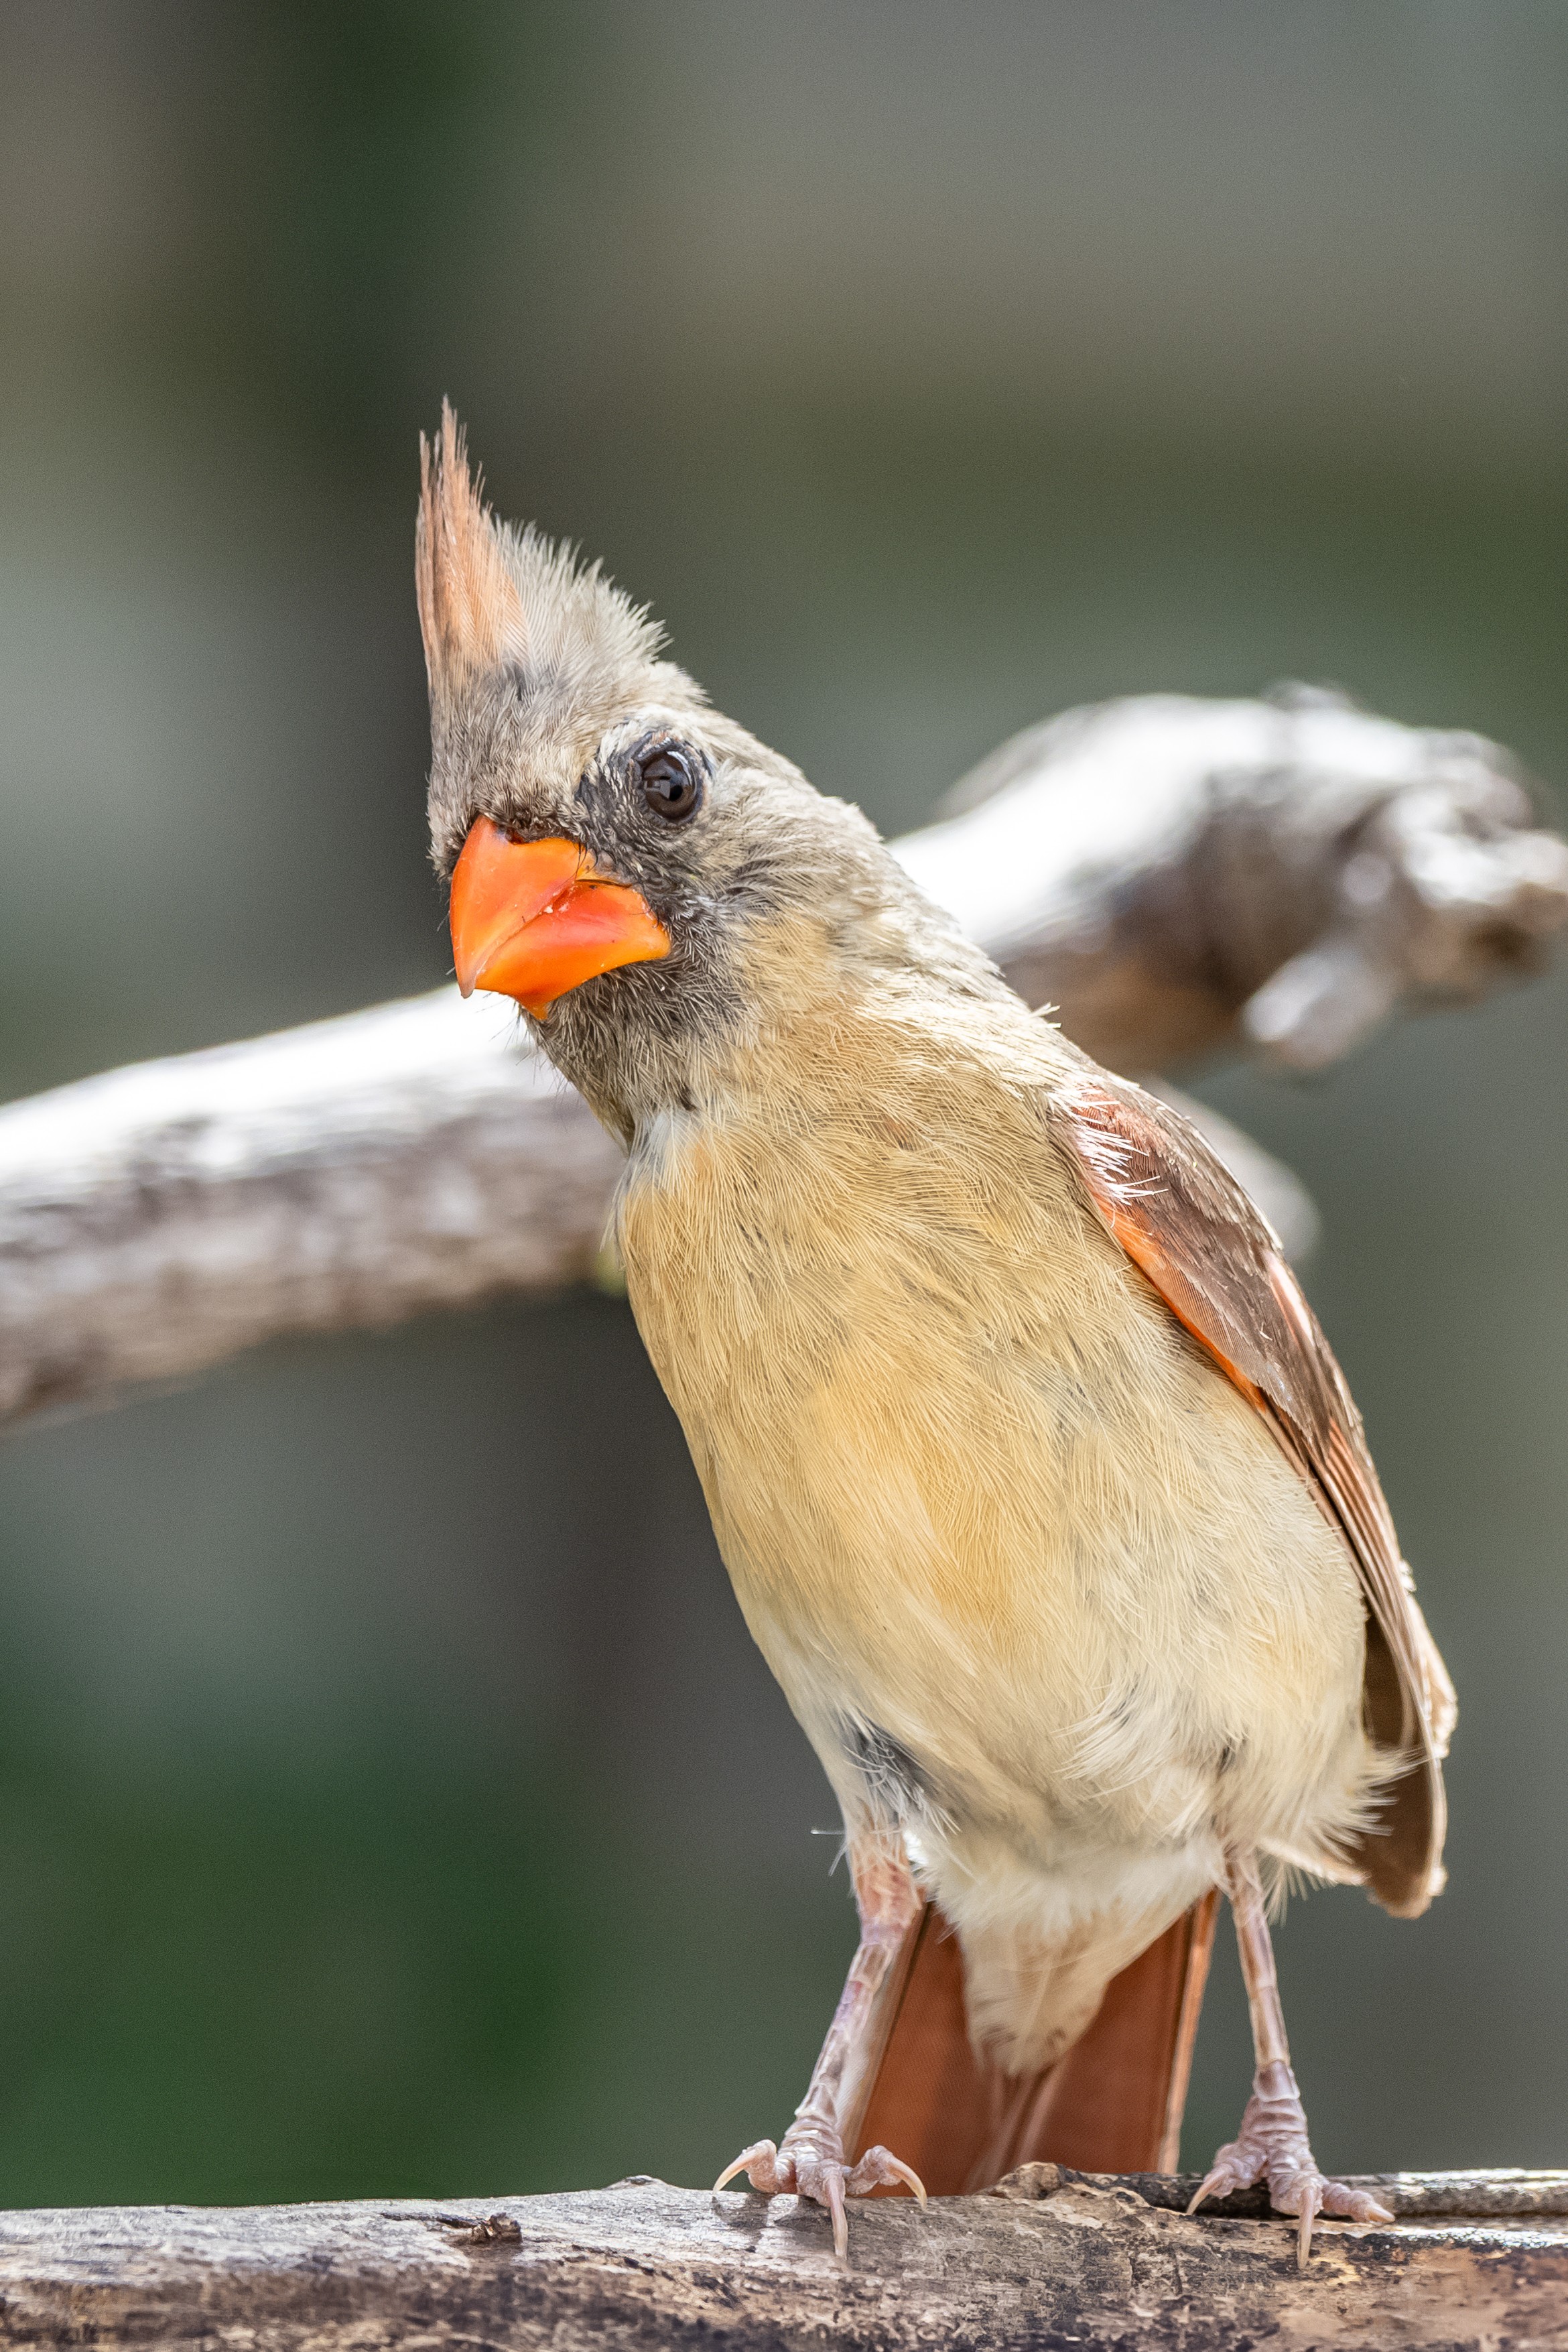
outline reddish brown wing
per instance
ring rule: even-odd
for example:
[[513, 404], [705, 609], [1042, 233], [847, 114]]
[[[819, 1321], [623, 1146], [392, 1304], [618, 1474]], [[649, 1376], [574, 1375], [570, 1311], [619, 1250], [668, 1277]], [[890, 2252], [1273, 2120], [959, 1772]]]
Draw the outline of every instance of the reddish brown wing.
[[1052, 1127], [1075, 1158], [1103, 1222], [1185, 1325], [1256, 1407], [1347, 1540], [1356, 1562], [1369, 1612], [1364, 1706], [1369, 1729], [1378, 1745], [1410, 1759], [1389, 1789], [1376, 1823], [1360, 1841], [1354, 1858], [1377, 1899], [1397, 1916], [1417, 1915], [1439, 1888], [1446, 1809], [1439, 1764], [1455, 1716], [1452, 1688], [1421, 1616], [1354, 1402], [1333, 1355], [1270, 1228], [1202, 1137], [1179, 1113], [1134, 1085], [1089, 1069], [1053, 1094]]

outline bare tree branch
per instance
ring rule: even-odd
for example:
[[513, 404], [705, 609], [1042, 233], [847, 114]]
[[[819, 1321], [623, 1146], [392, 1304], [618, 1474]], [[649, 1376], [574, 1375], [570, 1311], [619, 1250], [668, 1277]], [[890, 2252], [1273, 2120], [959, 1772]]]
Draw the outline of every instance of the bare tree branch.
[[0, 2293], [7, 2345], [245, 2346], [252, 2352], [379, 2352], [391, 2346], [546, 2347], [559, 2352], [704, 2344], [744, 2352], [830, 2343], [853, 2352], [949, 2345], [987, 2352], [1028, 2345], [1233, 2352], [1267, 2341], [1382, 2352], [1385, 2347], [1562, 2346], [1568, 2281], [1568, 2233], [1550, 2196], [1511, 2217], [1493, 2192], [1509, 2176], [1414, 2176], [1416, 2207], [1469, 2219], [1406, 2219], [1375, 2229], [1322, 2222], [1305, 2271], [1295, 2268], [1293, 2221], [1196, 2217], [1149, 2202], [1134, 2185], [1057, 2175], [978, 2197], [859, 2204], [847, 2265], [834, 2260], [825, 2216], [790, 2198], [710, 2195], [638, 2179], [604, 2190], [518, 2199], [215, 2210], [183, 2207], [0, 2215]]
[[592, 1267], [621, 1156], [582, 1102], [537, 1054], [516, 1046], [517, 1016], [494, 997], [463, 1001], [453, 989], [257, 1040], [110, 1072], [0, 1111], [0, 1419], [191, 1373], [271, 1336], [389, 1322], [423, 1309], [464, 1305], [501, 1288], [546, 1291], [583, 1277]]
[[1067, 1031], [1099, 1060], [1133, 1074], [1235, 1046], [1258, 1052], [1288, 1067], [1312, 1070], [1341, 1057], [1396, 1009], [1476, 999], [1502, 982], [1541, 971], [1550, 940], [1568, 919], [1568, 845], [1538, 826], [1524, 777], [1511, 754], [1473, 733], [1412, 729], [1357, 709], [1338, 695], [1295, 686], [1260, 702], [1145, 696], [1071, 711], [1004, 744], [949, 795], [949, 819], [894, 845], [907, 868], [986, 945], [1029, 1002], [1058, 1003]]
[[[914, 876], [992, 951], [1030, 1002], [1057, 1003], [1067, 1031], [1115, 1067], [1147, 1073], [1193, 1054], [1249, 1045], [1299, 1067], [1333, 1060], [1399, 1005], [1471, 996], [1535, 968], [1568, 914], [1568, 845], [1539, 829], [1509, 756], [1476, 737], [1407, 729], [1301, 691], [1270, 703], [1143, 698], [1068, 714], [1007, 744], [956, 793], [948, 815], [894, 846]], [[277, 1334], [377, 1324], [507, 1289], [542, 1292], [581, 1278], [593, 1266], [619, 1159], [590, 1114], [519, 1038], [509, 1007], [444, 992], [277, 1035], [113, 1072], [0, 1110], [0, 1421], [187, 1375]], [[1312, 1210], [1292, 1177], [1235, 1129], [1203, 1114], [1218, 1147], [1296, 1249], [1309, 1235]]]

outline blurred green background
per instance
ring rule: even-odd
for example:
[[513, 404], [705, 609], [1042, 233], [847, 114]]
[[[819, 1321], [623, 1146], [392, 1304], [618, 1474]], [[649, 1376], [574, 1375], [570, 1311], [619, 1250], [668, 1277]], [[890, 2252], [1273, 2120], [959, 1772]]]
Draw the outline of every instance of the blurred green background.
[[[15, 1096], [105, 1066], [348, 1008], [441, 980], [447, 946], [423, 856], [423, 683], [410, 583], [415, 432], [453, 395], [502, 509], [576, 537], [668, 620], [676, 651], [726, 707], [896, 830], [1007, 731], [1074, 700], [1150, 688], [1246, 693], [1283, 674], [1340, 680], [1380, 710], [1495, 734], [1546, 777], [1566, 777], [1568, 16], [1555, 0], [645, 0], [643, 5], [68, 5], [0, 17], [0, 352], [11, 437], [0, 485], [0, 1090]], [[793, 2106], [853, 1940], [827, 1789], [738, 1622], [682, 1444], [622, 1306], [592, 1296], [266, 1354], [183, 1393], [20, 1433], [0, 1454], [0, 2199], [28, 2203], [530, 2190], [647, 2171], [698, 2182]], [[1203, 1088], [1303, 1173], [1327, 1224], [1311, 1286], [1358, 1391], [1428, 1612], [1461, 1687], [1449, 1894], [1414, 1928], [1340, 1891], [1293, 1905], [1279, 1956], [1320, 2157], [1337, 2167], [1567, 2163], [1568, 1721], [1568, 1121], [1563, 982], [1397, 1032], [1313, 1088], [1216, 1072]], [[1193, 2161], [1235, 2127], [1250, 2063], [1228, 1931], [1188, 2109]]]

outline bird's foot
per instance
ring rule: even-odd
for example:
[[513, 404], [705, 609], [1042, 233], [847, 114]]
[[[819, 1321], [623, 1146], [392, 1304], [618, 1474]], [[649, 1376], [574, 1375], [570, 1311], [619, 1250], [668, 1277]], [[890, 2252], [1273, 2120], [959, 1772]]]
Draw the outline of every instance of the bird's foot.
[[1390, 2221], [1394, 2216], [1367, 2191], [1323, 2178], [1310, 2147], [1307, 2122], [1293, 2073], [1286, 2063], [1276, 2062], [1259, 2068], [1238, 2138], [1221, 2148], [1187, 2210], [1192, 2213], [1207, 2197], [1227, 2195], [1266, 2179], [1274, 2210], [1298, 2217], [1297, 2265], [1304, 2268], [1310, 2251], [1314, 2221], [1320, 2212], [1360, 2221]]
[[781, 2147], [768, 2139], [750, 2146], [723, 2171], [715, 2184], [716, 2194], [740, 2172], [746, 2173], [753, 2188], [768, 2195], [790, 2192], [825, 2206], [831, 2219], [835, 2252], [841, 2260], [848, 2254], [847, 2197], [865, 2195], [877, 2187], [903, 2184], [925, 2205], [927, 2192], [916, 2173], [881, 2145], [867, 2149], [852, 2168], [844, 2164], [841, 2138], [832, 2127], [814, 2123], [791, 2126]]

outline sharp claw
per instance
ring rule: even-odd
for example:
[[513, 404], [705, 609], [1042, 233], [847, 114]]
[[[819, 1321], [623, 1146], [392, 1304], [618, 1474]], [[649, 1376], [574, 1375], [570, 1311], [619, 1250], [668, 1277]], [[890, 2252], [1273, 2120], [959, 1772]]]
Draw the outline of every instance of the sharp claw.
[[835, 2255], [841, 2261], [848, 2258], [848, 2231], [843, 2184], [841, 2171], [835, 2167], [828, 2170], [824, 2183], [826, 2198], [831, 2218]]
[[896, 2158], [889, 2158], [890, 2168], [894, 2176], [908, 2186], [923, 2208], [928, 2203], [926, 2189], [921, 2179], [914, 2169]]
[[877, 2146], [864, 2151], [856, 2164], [846, 2175], [845, 2187], [850, 2197], [867, 2194], [878, 2188], [896, 2183], [907, 2187], [924, 2207], [927, 2201], [927, 2193], [923, 2181], [915, 2171], [884, 2147]]
[[1364, 2226], [1375, 2223], [1391, 2223], [1395, 2218], [1390, 2210], [1369, 2194], [1330, 2181], [1324, 2184], [1320, 2209], [1322, 2212], [1351, 2221]]
[[1186, 2210], [1188, 2215], [1195, 2213], [1202, 2203], [1220, 2186], [1223, 2177], [1218, 2171], [1210, 2171], [1195, 2193]]
[[752, 2163], [765, 2157], [771, 2159], [777, 2157], [777, 2147], [772, 2141], [763, 2141], [756, 2144], [744, 2151], [723, 2171], [714, 2184], [714, 2195], [723, 2189], [731, 2179], [743, 2171], [747, 2171]]
[[1316, 2184], [1303, 2186], [1298, 2222], [1296, 2263], [1298, 2271], [1304, 2271], [1311, 2252], [1314, 2220], [1320, 2208], [1321, 2191]]

